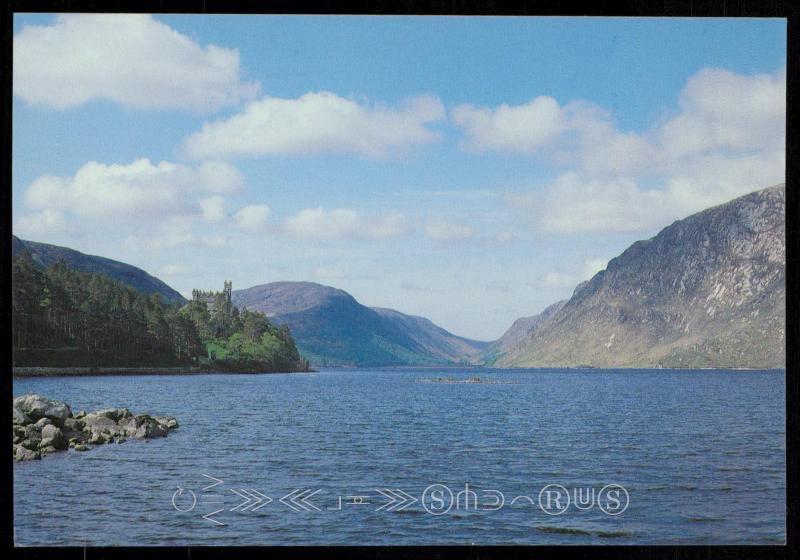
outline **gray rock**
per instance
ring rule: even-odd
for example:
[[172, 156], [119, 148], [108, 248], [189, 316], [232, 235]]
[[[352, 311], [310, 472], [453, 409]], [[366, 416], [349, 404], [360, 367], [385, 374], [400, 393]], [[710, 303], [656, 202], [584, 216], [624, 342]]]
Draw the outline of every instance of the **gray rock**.
[[99, 415], [95, 413], [89, 413], [82, 419], [83, 425], [84, 423], [83, 431], [92, 434], [97, 434], [108, 433], [114, 435], [118, 434], [120, 429], [117, 423], [112, 419], [107, 416]]
[[42, 439], [39, 447], [44, 447], [51, 446], [56, 449], [62, 449], [66, 448], [66, 441], [60, 428], [54, 425], [46, 425], [42, 431]]
[[133, 417], [132, 413], [126, 408], [109, 408], [93, 413], [99, 416], [103, 416], [109, 418], [115, 422], [118, 422], [123, 419]]
[[89, 439], [89, 443], [97, 445], [98, 444], [102, 444], [106, 442], [105, 438], [103, 434], [98, 432], [94, 432]]
[[21, 445], [15, 446], [14, 460], [17, 461], [32, 460], [41, 459], [41, 452], [31, 450]]
[[82, 420], [74, 418], [67, 418], [64, 422], [63, 426], [65, 430], [76, 431], [82, 431], [84, 428], [84, 423]]
[[134, 437], [142, 439], [146, 439], [166, 436], [168, 431], [165, 427], [160, 424], [156, 419], [144, 414], [136, 416], [138, 427], [133, 436]]
[[171, 416], [161, 416], [154, 419], [162, 426], [168, 430], [175, 429], [179, 427], [177, 420]]
[[18, 407], [14, 405], [12, 415], [12, 423], [15, 425], [25, 425], [31, 423], [31, 419]]
[[39, 395], [31, 394], [15, 398], [13, 412], [14, 421], [12, 425], [13, 437], [13, 455], [15, 461], [38, 459], [43, 455], [70, 448], [80, 452], [89, 450], [87, 443], [97, 444], [122, 443], [129, 437], [141, 438], [146, 442], [151, 438], [167, 436], [169, 431], [178, 428], [178, 421], [173, 416], [162, 416], [155, 418], [147, 414], [134, 415], [126, 408], [112, 408], [90, 413], [81, 411], [73, 417], [70, 407], [63, 402], [50, 400]]
[[49, 405], [49, 401], [40, 395], [30, 394], [15, 398], [13, 404], [28, 416], [32, 421], [36, 421], [45, 416], [45, 413]]
[[131, 437], [135, 436], [136, 433], [140, 425], [140, 421], [138, 417], [135, 416], [130, 418], [124, 419], [119, 422], [119, 425], [121, 434]]
[[50, 418], [57, 426], [63, 426], [66, 419], [71, 418], [72, 414], [70, 407], [65, 403], [57, 401], [51, 401], [45, 412], [45, 417]]

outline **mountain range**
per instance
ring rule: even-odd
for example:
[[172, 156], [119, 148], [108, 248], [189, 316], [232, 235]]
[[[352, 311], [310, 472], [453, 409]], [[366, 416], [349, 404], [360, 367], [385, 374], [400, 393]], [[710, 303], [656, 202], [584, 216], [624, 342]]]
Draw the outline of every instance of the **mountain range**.
[[480, 363], [489, 344], [456, 336], [437, 326], [425, 318], [407, 315], [391, 309], [373, 308], [362, 305], [348, 293], [338, 289], [309, 282], [277, 282], [233, 291], [232, 300], [236, 306], [264, 313], [271, 321], [288, 325], [302, 354], [314, 365], [382, 366], [395, 365], [430, 365], [454, 363]]
[[[274, 282], [232, 292], [234, 305], [266, 314], [274, 324], [288, 324], [301, 354], [317, 366], [371, 366], [479, 364], [513, 367], [785, 367], [785, 186], [779, 184], [674, 222], [652, 238], [634, 243], [592, 278], [576, 287], [570, 299], [555, 303], [537, 315], [519, 318], [496, 342], [483, 342], [457, 336], [425, 319], [390, 309], [367, 307], [343, 290], [308, 282]], [[44, 267], [63, 259], [72, 268], [107, 275], [148, 294], [159, 293], [165, 301], [185, 303], [185, 299], [162, 281], [131, 265], [57, 246], [13, 238], [12, 254], [28, 251], [37, 265]]]
[[140, 268], [104, 257], [88, 255], [72, 249], [43, 243], [23, 240], [12, 235], [12, 257], [24, 251], [30, 254], [35, 264], [44, 269], [62, 260], [72, 269], [103, 275], [124, 283], [146, 294], [159, 294], [165, 302], [174, 303], [185, 303], [186, 299], [178, 292], [159, 279], [149, 274]]

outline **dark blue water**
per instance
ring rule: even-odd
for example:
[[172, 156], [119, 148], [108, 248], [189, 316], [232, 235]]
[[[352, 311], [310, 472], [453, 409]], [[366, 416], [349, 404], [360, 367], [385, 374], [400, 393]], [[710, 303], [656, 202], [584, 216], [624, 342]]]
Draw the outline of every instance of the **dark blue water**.
[[[244, 375], [79, 377], [14, 380], [14, 395], [31, 391], [70, 403], [74, 411], [126, 406], [134, 412], [176, 415], [182, 427], [163, 439], [99, 446], [86, 453], [62, 453], [14, 466], [15, 538], [18, 545], [467, 544], [783, 543], [785, 539], [785, 420], [784, 371], [406, 370], [334, 370], [311, 374], [248, 376]], [[560, 484], [569, 493], [617, 484], [628, 490], [628, 507], [618, 516], [602, 512], [598, 496], [582, 511], [572, 502], [559, 516], [544, 513], [540, 493], [547, 484]], [[519, 381], [515, 384], [430, 384], [416, 380], [442, 375]], [[608, 512], [621, 511], [622, 492], [611, 501], [607, 488], [603, 502]], [[468, 485], [473, 495], [455, 496]], [[552, 500], [550, 512], [556, 512], [560, 503]]]

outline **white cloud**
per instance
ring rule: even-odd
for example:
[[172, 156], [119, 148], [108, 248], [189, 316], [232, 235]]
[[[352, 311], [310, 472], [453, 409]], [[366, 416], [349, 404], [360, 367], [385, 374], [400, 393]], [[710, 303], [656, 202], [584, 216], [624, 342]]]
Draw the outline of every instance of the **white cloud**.
[[430, 143], [439, 140], [439, 135], [426, 126], [445, 118], [445, 112], [440, 100], [430, 96], [422, 96], [411, 99], [398, 109], [378, 105], [370, 106], [326, 92], [313, 92], [296, 99], [286, 99], [267, 97], [249, 104], [244, 111], [229, 118], [204, 124], [202, 130], [189, 136], [184, 143], [185, 153], [195, 159], [238, 156], [293, 155], [328, 153], [356, 154], [372, 158], [380, 158], [409, 148], [414, 145]]
[[[152, 163], [147, 159], [139, 159], [127, 164], [108, 164], [90, 162], [82, 166], [70, 177], [42, 176], [33, 181], [22, 195], [24, 209], [15, 215], [14, 230], [19, 235], [40, 239], [52, 239], [58, 234], [67, 239], [76, 239], [85, 230], [102, 231], [117, 238], [128, 248], [144, 251], [190, 245], [205, 247], [219, 247], [227, 245], [229, 241], [224, 230], [215, 232], [214, 228], [233, 224], [226, 215], [226, 199], [219, 193], [234, 194], [243, 188], [244, 180], [237, 170], [227, 163], [211, 162], [193, 167], [169, 162]], [[258, 220], [259, 211], [248, 210], [239, 215], [246, 227]]]
[[548, 289], [557, 289], [559, 290], [573, 288], [580, 280], [576, 281], [576, 276], [574, 275], [556, 271], [549, 271], [541, 276], [535, 286]]
[[48, 209], [95, 219], [143, 218], [150, 219], [165, 214], [190, 212], [187, 199], [190, 195], [205, 192], [235, 191], [243, 184], [243, 180], [237, 171], [228, 164], [217, 163], [210, 167], [205, 165], [195, 168], [163, 161], [155, 165], [147, 159], [138, 159], [129, 164], [106, 164], [91, 162], [84, 165], [71, 177], [42, 176], [36, 179], [27, 189], [24, 196], [25, 205], [32, 210]]
[[[559, 108], [559, 118], [550, 119], [562, 127], [543, 136], [535, 126], [525, 137], [519, 128], [497, 126], [488, 133], [480, 129], [465, 127], [468, 143], [499, 151], [531, 153], [535, 151], [558, 166], [568, 168], [553, 180], [534, 191], [507, 197], [507, 202], [527, 211], [540, 229], [556, 232], [599, 232], [648, 230], [754, 190], [784, 181], [786, 72], [747, 76], [718, 69], [705, 69], [690, 77], [679, 97], [679, 110], [671, 117], [643, 133], [621, 131], [614, 124], [609, 112], [594, 104], [578, 101]], [[531, 111], [527, 105], [514, 108], [497, 108], [492, 114], [505, 110]]]
[[608, 263], [608, 259], [596, 258], [590, 258], [585, 261], [584, 266], [583, 275], [584, 279], [588, 279], [592, 278], [595, 274], [601, 271], [606, 269]]
[[576, 172], [569, 172], [562, 175], [542, 189], [528, 193], [509, 196], [509, 204], [514, 207], [525, 209], [533, 219], [538, 228], [556, 233], [579, 233], [603, 231], [623, 232], [638, 231], [645, 228], [655, 220], [662, 221], [667, 217], [669, 209], [664, 206], [665, 197], [663, 192], [655, 190], [646, 191], [640, 190], [635, 181], [626, 178], [605, 180], [589, 179]]
[[51, 26], [26, 26], [14, 36], [13, 92], [29, 103], [60, 109], [72, 108], [95, 100], [107, 100], [138, 109], [184, 109], [198, 112], [216, 110], [255, 96], [259, 90], [258, 82], [242, 82], [239, 51], [210, 45], [204, 47], [148, 15], [132, 14], [66, 14], [58, 16]]
[[425, 228], [425, 232], [428, 237], [437, 241], [454, 241], [467, 239], [473, 237], [473, 229], [467, 225], [448, 221], [442, 218], [436, 218], [429, 220]]
[[582, 270], [578, 272], [565, 272], [561, 270], [554, 270], [548, 271], [542, 275], [531, 284], [534, 287], [555, 290], [573, 290], [580, 283], [590, 279], [598, 272], [605, 269], [608, 261], [600, 258], [589, 258], [584, 261]]
[[190, 272], [188, 268], [181, 264], [170, 264], [164, 266], [159, 269], [158, 274], [160, 276], [170, 277], [187, 275]]
[[467, 138], [462, 145], [468, 149], [481, 152], [491, 150], [524, 153], [533, 153], [554, 140], [562, 131], [565, 125], [561, 109], [557, 101], [550, 97], [540, 96], [523, 105], [517, 106], [502, 105], [493, 109], [466, 104], [455, 107], [451, 112], [452, 121], [459, 127], [464, 128]]
[[216, 249], [230, 246], [230, 239], [222, 233], [212, 231], [198, 222], [197, 216], [191, 215], [172, 215], [166, 216], [154, 223], [150, 224], [140, 222], [134, 223], [119, 221], [117, 226], [122, 230], [133, 231], [126, 236], [123, 242], [124, 246], [135, 251], [143, 252], [164, 250], [190, 246], [209, 249]]
[[213, 223], [222, 221], [225, 217], [225, 199], [221, 196], [218, 195], [205, 198], [199, 200], [198, 203], [201, 209], [203, 218], [205, 221]]
[[316, 280], [323, 282], [333, 282], [343, 280], [348, 278], [348, 276], [342, 268], [338, 267], [330, 267], [320, 266], [315, 269], [312, 274]]
[[401, 214], [393, 212], [379, 216], [369, 217], [362, 217], [356, 211], [349, 209], [325, 209], [320, 207], [304, 209], [287, 219], [285, 223], [285, 231], [291, 235], [303, 238], [330, 239], [355, 238], [387, 238], [405, 234], [408, 228], [406, 218]]
[[233, 215], [234, 224], [241, 229], [251, 232], [256, 232], [262, 229], [266, 224], [271, 213], [270, 206], [263, 204], [257, 204], [243, 207]]
[[17, 235], [27, 236], [39, 239], [55, 234], [76, 233], [76, 228], [72, 227], [67, 221], [63, 213], [53, 209], [45, 208], [45, 209], [20, 216], [15, 222], [14, 227], [14, 233]]

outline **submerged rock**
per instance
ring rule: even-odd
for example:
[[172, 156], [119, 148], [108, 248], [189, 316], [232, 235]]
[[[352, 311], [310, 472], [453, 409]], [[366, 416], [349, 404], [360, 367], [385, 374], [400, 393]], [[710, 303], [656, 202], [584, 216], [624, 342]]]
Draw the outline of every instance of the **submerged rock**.
[[134, 414], [126, 408], [110, 408], [88, 413], [81, 411], [73, 417], [70, 407], [66, 403], [47, 399], [39, 395], [32, 394], [15, 398], [13, 402], [13, 455], [15, 461], [40, 459], [44, 455], [71, 448], [80, 452], [89, 450], [87, 443], [95, 444], [124, 443], [127, 437], [132, 437], [146, 441], [156, 437], [165, 437], [169, 431], [179, 428], [177, 420], [171, 416], [154, 417], [147, 414]]

